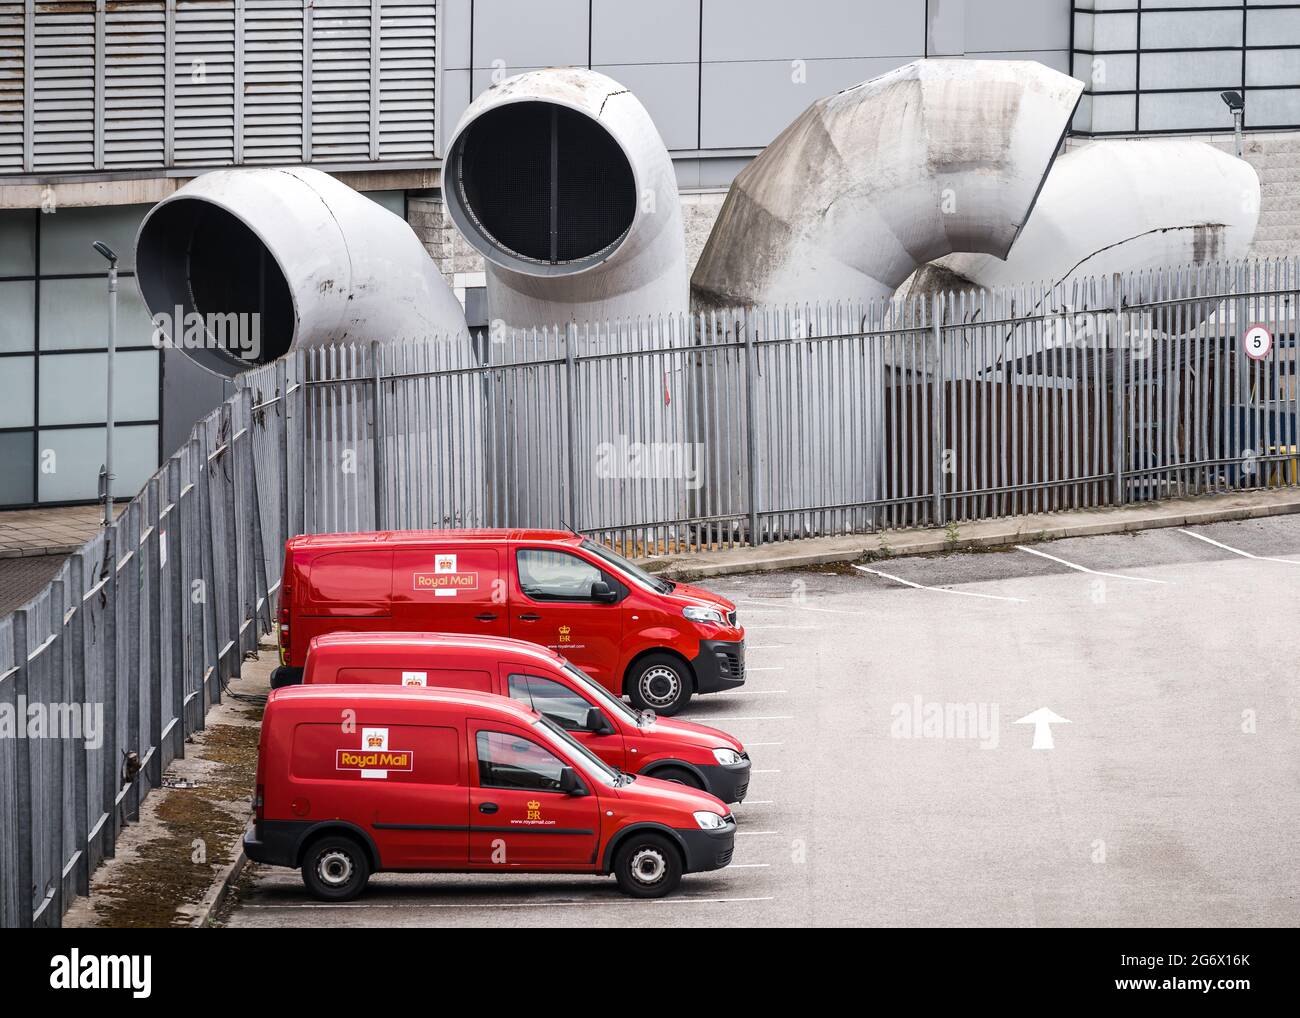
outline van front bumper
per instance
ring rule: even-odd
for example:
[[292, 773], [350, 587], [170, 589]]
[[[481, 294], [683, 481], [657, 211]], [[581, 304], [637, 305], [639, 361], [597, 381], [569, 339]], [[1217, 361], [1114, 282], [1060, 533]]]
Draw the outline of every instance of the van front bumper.
[[741, 803], [747, 793], [752, 763], [745, 752], [740, 763], [735, 764], [695, 765], [702, 774], [706, 785], [706, 791], [726, 803]]
[[720, 869], [730, 864], [734, 851], [734, 842], [737, 828], [733, 819], [723, 827], [715, 830], [689, 829], [675, 829], [685, 850], [685, 873], [700, 872]]
[[744, 641], [707, 640], [700, 642], [699, 653], [690, 661], [695, 675], [696, 693], [709, 693], [737, 687], [745, 683], [745, 652]]

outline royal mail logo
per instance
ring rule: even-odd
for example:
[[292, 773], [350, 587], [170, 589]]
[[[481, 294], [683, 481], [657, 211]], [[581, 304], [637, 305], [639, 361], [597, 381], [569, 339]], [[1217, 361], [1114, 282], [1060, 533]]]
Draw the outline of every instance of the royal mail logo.
[[427, 672], [419, 671], [402, 671], [402, 685], [410, 687], [427, 687]]
[[561, 625], [558, 630], [560, 643], [570, 643], [571, 628], [567, 625]]
[[376, 727], [361, 729], [361, 749], [338, 749], [336, 755], [336, 769], [347, 771], [358, 771], [361, 778], [382, 779], [387, 778], [390, 771], [408, 772], [413, 769], [413, 753], [408, 750], [390, 749], [389, 744], [389, 729]]
[[435, 570], [438, 572], [456, 572], [456, 555], [438, 555], [435, 560]]
[[363, 771], [376, 770], [387, 771], [391, 770], [408, 771], [412, 770], [413, 754], [408, 750], [392, 750], [376, 751], [339, 749], [337, 753], [337, 767], [341, 770], [359, 770]]
[[470, 572], [456, 572], [452, 573], [414, 573], [414, 589], [453, 593], [458, 590], [476, 590], [478, 586], [478, 574]]

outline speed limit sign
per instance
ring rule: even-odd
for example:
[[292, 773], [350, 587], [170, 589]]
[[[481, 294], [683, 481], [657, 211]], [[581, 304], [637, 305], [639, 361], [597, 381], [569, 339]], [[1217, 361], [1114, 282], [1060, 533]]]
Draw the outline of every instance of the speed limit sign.
[[1267, 358], [1272, 348], [1273, 338], [1268, 329], [1262, 325], [1254, 325], [1243, 335], [1243, 345], [1245, 353], [1252, 359], [1261, 360]]

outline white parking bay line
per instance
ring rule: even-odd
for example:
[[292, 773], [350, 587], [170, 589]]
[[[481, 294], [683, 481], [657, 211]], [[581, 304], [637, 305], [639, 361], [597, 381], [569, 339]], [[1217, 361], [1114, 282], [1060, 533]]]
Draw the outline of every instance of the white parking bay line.
[[[812, 612], [856, 616], [861, 616], [867, 613], [859, 611], [841, 609], [821, 608], [791, 602], [783, 607]], [[751, 600], [743, 600], [739, 603], [748, 605], [759, 604], [771, 604], [772, 602], [755, 601]], [[760, 614], [772, 613], [777, 614], [784, 614], [784, 611], [778, 612], [769, 612], [759, 609]], [[751, 613], [754, 609], [747, 609]], [[778, 628], [770, 626], [766, 628]]]
[[747, 672], [770, 671], [779, 671], [784, 670], [784, 666], [761, 666], [757, 667], [751, 667], [746, 669]]
[[1048, 554], [1039, 550], [1023, 546], [1014, 546], [1017, 550], [1052, 561], [1069, 568], [1087, 574], [1110, 578], [1160, 584], [1165, 584], [1169, 581], [1159, 579], [1115, 573], [1097, 570]]
[[1023, 603], [1023, 599], [1012, 597], [957, 590], [946, 588], [925, 586], [882, 571], [854, 564], [853, 568], [863, 572], [872, 574], [915, 589], [986, 599]]
[[747, 651], [777, 649], [783, 649], [788, 647], [791, 645], [779, 644], [774, 645], [750, 645], [746, 647]]
[[721, 691], [708, 695], [719, 696], [754, 695], [777, 694], [787, 694], [790, 690], [782, 689], [735, 689]]
[[1300, 565], [1300, 561], [1268, 556], [1261, 556], [1238, 549], [1189, 530], [1179, 528], [1179, 532], [1239, 556], [1253, 560], [1278, 562], [1293, 565]]
[[614, 906], [636, 904], [685, 904], [754, 902], [775, 900], [772, 896], [727, 898], [717, 897], [683, 897], [656, 899], [634, 902], [620, 900], [604, 901], [600, 900], [574, 901], [476, 903], [436, 903], [426, 902], [378, 903], [357, 902], [347, 903], [241, 904], [240, 910], [332, 909], [489, 909]]

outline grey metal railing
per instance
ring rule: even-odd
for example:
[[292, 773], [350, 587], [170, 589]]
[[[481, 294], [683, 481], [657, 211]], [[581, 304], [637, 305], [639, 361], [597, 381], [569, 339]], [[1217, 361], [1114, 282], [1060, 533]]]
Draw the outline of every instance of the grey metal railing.
[[[0, 925], [55, 925], [173, 759], [273, 621], [284, 541], [290, 534], [347, 530], [571, 525], [635, 556], [648, 558], [696, 550], [910, 526], [953, 526], [976, 519], [1298, 483], [1297, 306], [1300, 260], [1224, 264], [867, 305], [844, 302], [520, 332], [494, 329], [477, 339], [307, 349], [241, 376], [236, 393], [203, 421], [110, 527], [71, 557], [36, 599], [0, 621], [0, 707], [26, 723], [26, 705], [43, 707], [48, 727], [29, 738], [0, 738]], [[99, 707], [103, 739], [65, 730], [50, 738], [49, 715]], [[1242, 344], [1251, 326], [1265, 325], [1274, 345], [1258, 360]]]

